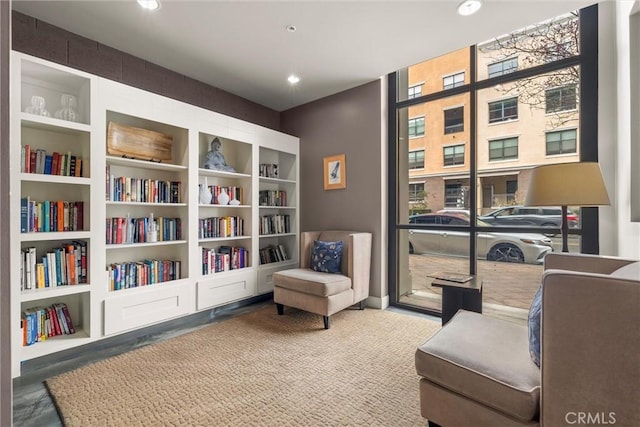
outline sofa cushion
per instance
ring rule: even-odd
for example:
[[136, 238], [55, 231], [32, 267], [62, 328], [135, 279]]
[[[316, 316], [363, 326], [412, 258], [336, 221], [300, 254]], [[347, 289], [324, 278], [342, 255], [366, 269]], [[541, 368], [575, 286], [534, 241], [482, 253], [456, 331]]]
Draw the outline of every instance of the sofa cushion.
[[540, 371], [529, 357], [527, 327], [475, 313], [461, 310], [437, 333], [416, 350], [415, 359], [417, 373], [426, 379], [454, 392], [526, 422], [535, 419], [538, 413], [540, 393]]
[[351, 278], [338, 274], [329, 274], [315, 271], [307, 268], [308, 269], [296, 269], [284, 270], [274, 273], [273, 277], [274, 285], [280, 287], [304, 293], [325, 297], [343, 292], [351, 288]]
[[624, 279], [636, 280], [640, 280], [640, 262], [632, 262], [612, 272], [611, 276]]
[[528, 318], [528, 328], [529, 350], [531, 358], [536, 365], [540, 367], [540, 339], [541, 323], [542, 301], [542, 286], [540, 286], [533, 299], [530, 308]]
[[336, 274], [341, 272], [340, 271], [342, 257], [343, 241], [338, 241], [328, 242], [319, 240], [315, 240], [313, 244], [310, 263], [311, 268], [317, 272], [330, 273]]

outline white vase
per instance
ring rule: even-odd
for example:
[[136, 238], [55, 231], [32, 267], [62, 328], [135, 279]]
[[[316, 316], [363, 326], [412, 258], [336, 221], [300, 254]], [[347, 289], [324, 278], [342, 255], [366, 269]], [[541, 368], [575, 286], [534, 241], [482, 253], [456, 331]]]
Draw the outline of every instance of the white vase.
[[213, 195], [208, 187], [207, 180], [205, 177], [205, 181], [204, 185], [200, 184], [199, 196], [199, 200], [201, 204], [211, 204], [212, 199]]
[[228, 204], [230, 199], [224, 188], [222, 188], [220, 193], [217, 197], [217, 203], [221, 205], [226, 205]]

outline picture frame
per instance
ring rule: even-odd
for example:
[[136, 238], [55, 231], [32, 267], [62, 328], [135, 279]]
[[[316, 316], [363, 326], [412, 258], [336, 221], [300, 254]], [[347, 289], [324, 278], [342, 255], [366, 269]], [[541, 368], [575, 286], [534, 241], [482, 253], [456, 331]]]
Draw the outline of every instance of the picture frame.
[[324, 167], [324, 190], [346, 189], [346, 161], [345, 154], [338, 154], [335, 155], [324, 157], [323, 165]]

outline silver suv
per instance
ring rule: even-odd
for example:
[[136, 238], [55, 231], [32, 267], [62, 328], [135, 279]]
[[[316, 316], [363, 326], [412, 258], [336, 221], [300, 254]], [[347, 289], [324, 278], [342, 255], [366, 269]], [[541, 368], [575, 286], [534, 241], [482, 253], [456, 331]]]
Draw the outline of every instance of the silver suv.
[[[562, 223], [561, 207], [540, 207], [518, 206], [510, 206], [497, 209], [484, 216], [477, 217], [489, 224], [496, 226], [530, 226], [553, 227], [560, 228]], [[576, 214], [570, 210], [567, 210], [567, 219], [569, 228], [577, 228], [579, 222]], [[555, 235], [552, 233], [546, 235]]]

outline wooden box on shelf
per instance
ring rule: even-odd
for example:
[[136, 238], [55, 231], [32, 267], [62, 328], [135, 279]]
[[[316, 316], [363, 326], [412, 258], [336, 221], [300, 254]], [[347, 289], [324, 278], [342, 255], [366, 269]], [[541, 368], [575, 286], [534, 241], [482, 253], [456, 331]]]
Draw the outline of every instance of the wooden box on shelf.
[[107, 153], [116, 156], [124, 156], [138, 159], [156, 161], [172, 161], [172, 148], [173, 140], [172, 136], [158, 132], [120, 124], [113, 122], [109, 122], [107, 136]]

